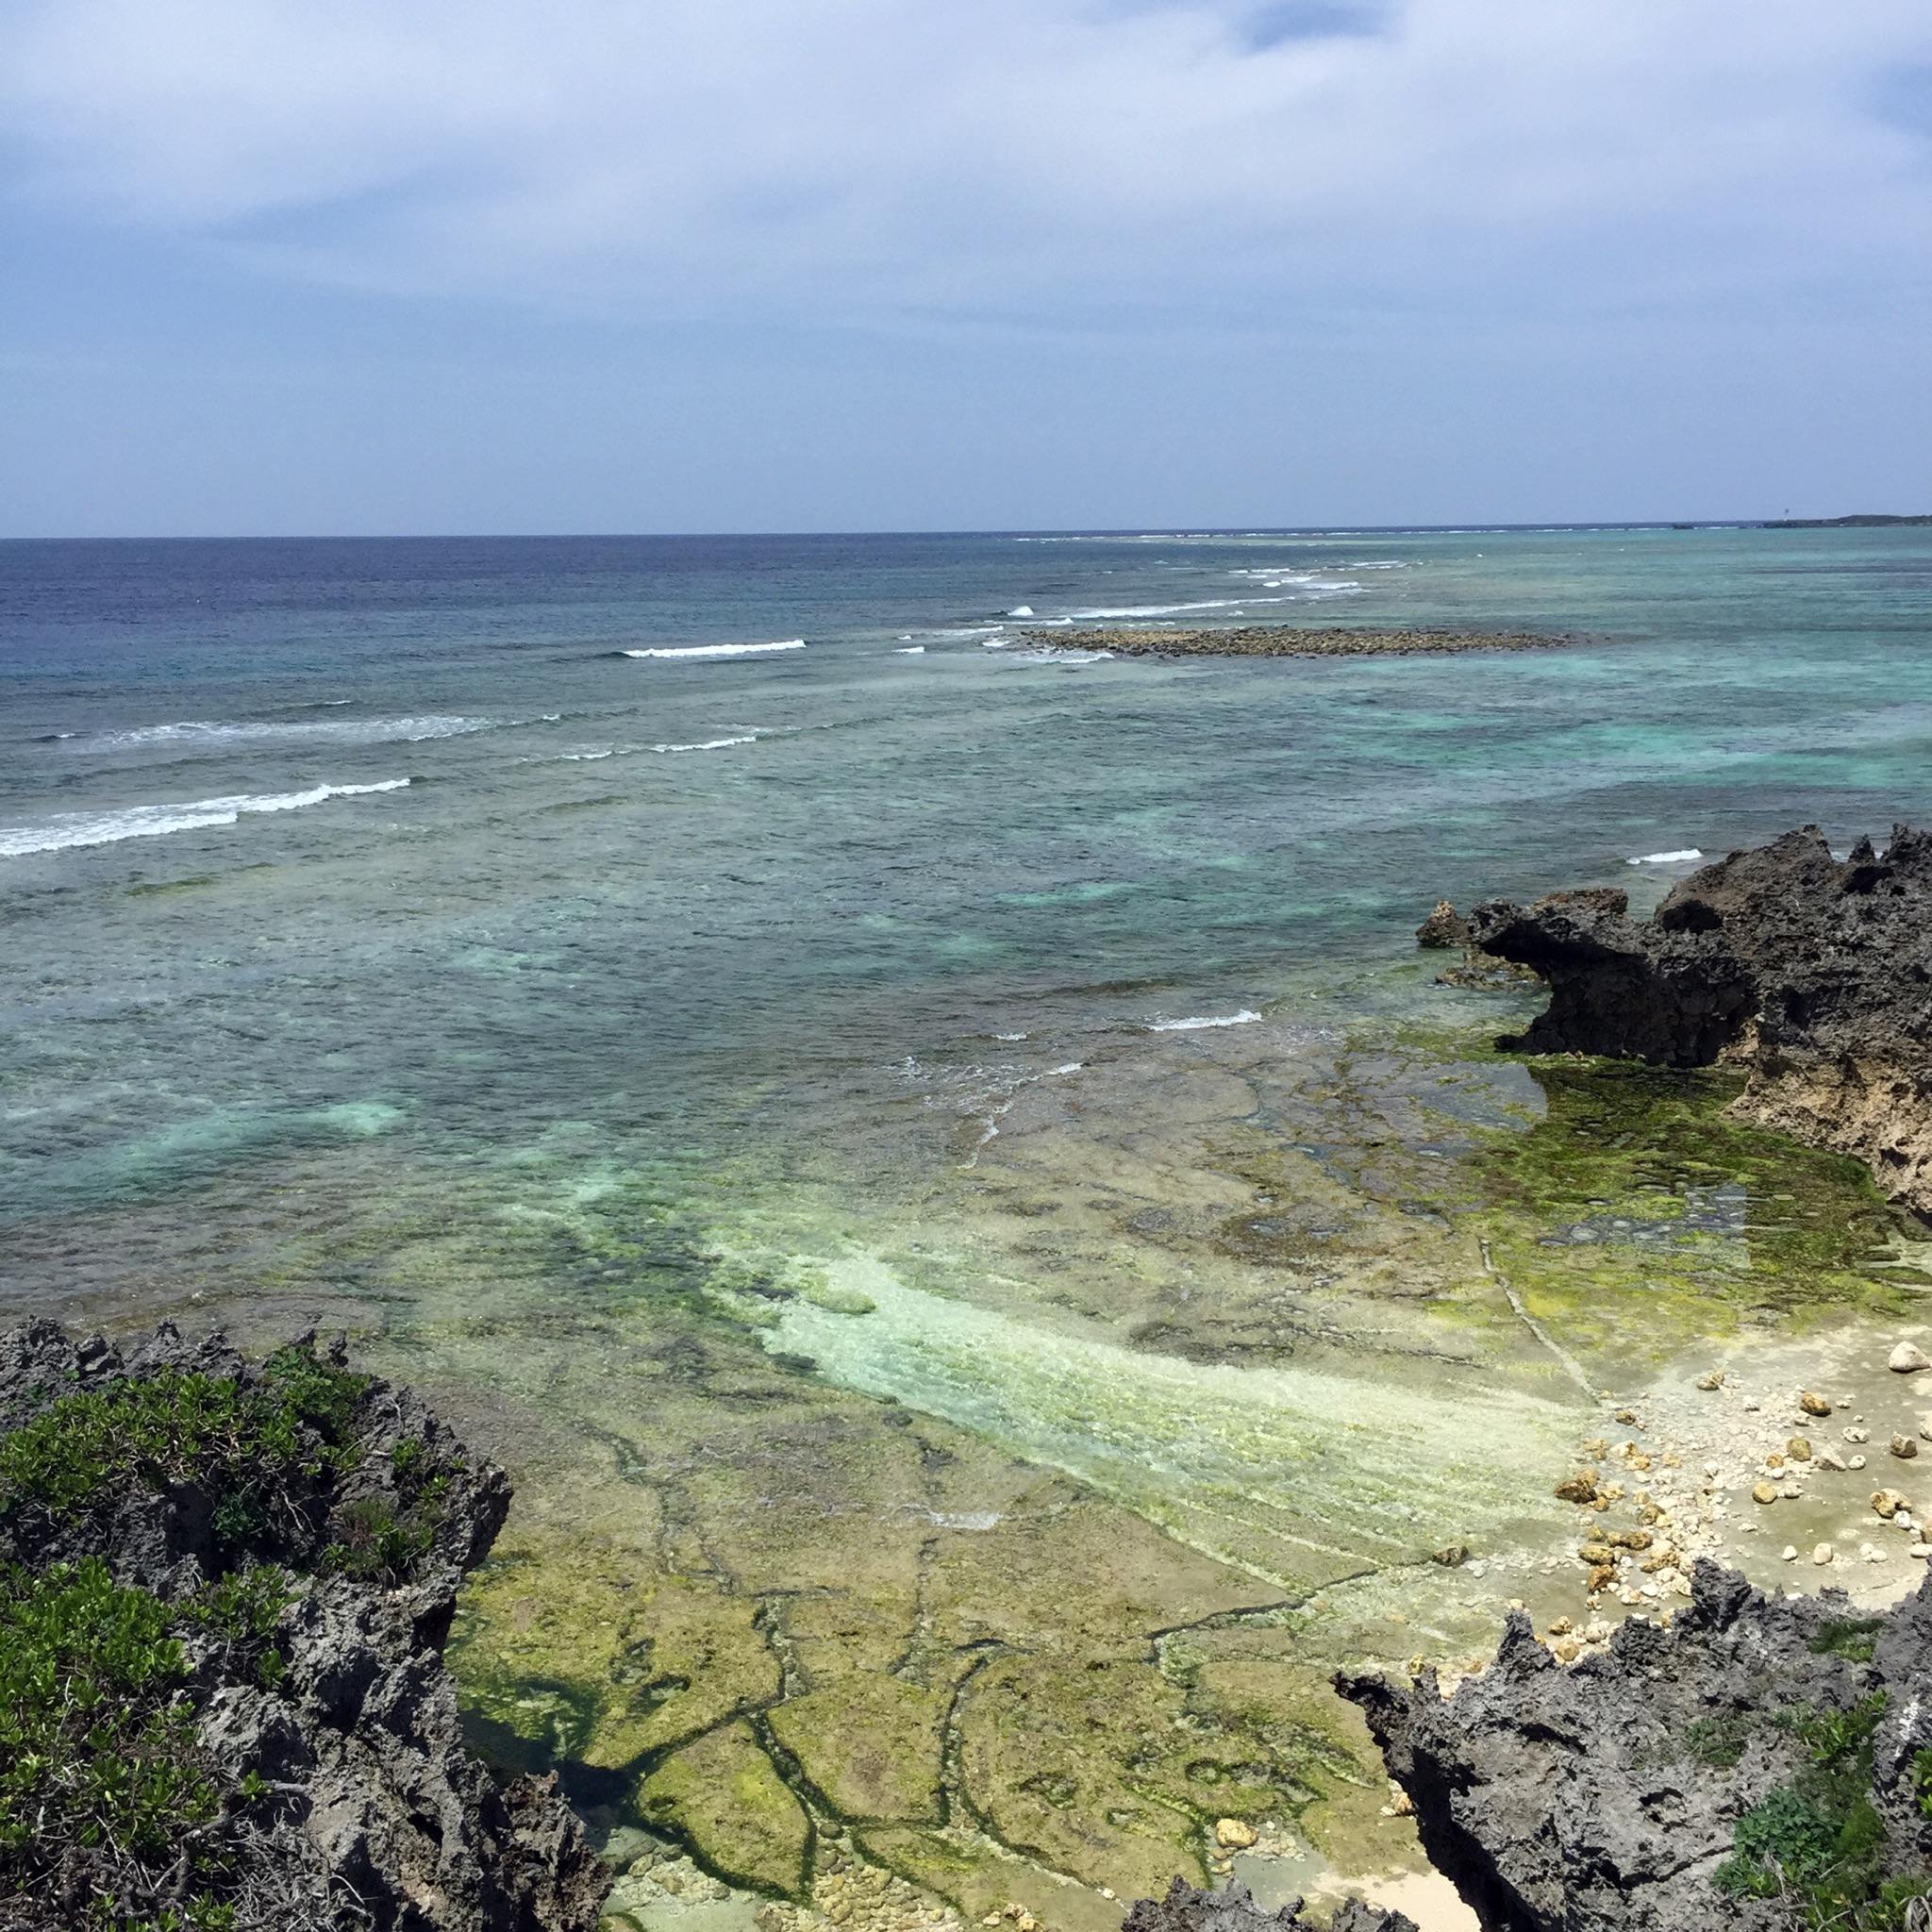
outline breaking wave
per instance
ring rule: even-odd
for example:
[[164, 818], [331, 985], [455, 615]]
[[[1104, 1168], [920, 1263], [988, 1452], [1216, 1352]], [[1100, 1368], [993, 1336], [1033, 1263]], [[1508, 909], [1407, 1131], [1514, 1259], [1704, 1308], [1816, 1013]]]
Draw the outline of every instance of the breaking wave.
[[664, 647], [626, 649], [615, 654], [627, 658], [662, 659], [715, 658], [793, 651], [807, 648], [806, 640], [797, 639], [761, 643], [732, 643], [680, 647]]
[[0, 828], [0, 857], [13, 857], [112, 843], [130, 839], [160, 836], [180, 831], [232, 824], [244, 815], [273, 813], [306, 808], [334, 798], [386, 792], [408, 788], [412, 780], [403, 777], [363, 784], [319, 785], [301, 791], [272, 794], [238, 794], [183, 803], [125, 807], [103, 812], [61, 814], [30, 825]]

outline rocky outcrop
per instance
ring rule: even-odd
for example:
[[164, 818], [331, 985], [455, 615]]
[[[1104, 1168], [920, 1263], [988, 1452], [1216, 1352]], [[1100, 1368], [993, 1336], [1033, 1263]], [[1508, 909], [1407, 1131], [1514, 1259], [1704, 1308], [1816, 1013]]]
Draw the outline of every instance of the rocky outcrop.
[[1891, 1199], [1932, 1216], [1932, 834], [1901, 825], [1881, 856], [1864, 840], [1840, 862], [1813, 825], [1756, 849], [1737, 852], [1681, 881], [1646, 923], [1630, 919], [1625, 895], [1610, 889], [1554, 893], [1525, 908], [1500, 900], [1475, 907], [1469, 921], [1475, 946], [1539, 973], [1551, 986], [1550, 1008], [1508, 1044], [1535, 1052], [1583, 1051], [1685, 1067], [1734, 1061], [1750, 1075], [1737, 1110], [1753, 1120], [1862, 1159]]
[[1418, 945], [1424, 949], [1444, 950], [1466, 950], [1472, 945], [1472, 940], [1468, 923], [1448, 900], [1440, 900], [1416, 929], [1415, 938]]
[[1390, 1771], [1410, 1799], [1424, 1848], [1491, 1932], [1704, 1932], [1712, 1925], [1781, 1932], [1806, 1926], [1907, 1926], [1909, 1901], [1932, 1899], [1932, 1585], [1882, 1619], [1856, 1618], [1842, 1591], [1790, 1599], [1755, 1592], [1740, 1576], [1700, 1562], [1690, 1602], [1669, 1625], [1626, 1622], [1607, 1649], [1568, 1669], [1536, 1639], [1524, 1614], [1512, 1614], [1492, 1667], [1441, 1697], [1432, 1671], [1404, 1688], [1374, 1675], [1343, 1676], [1338, 1688], [1362, 1709]]
[[[1203, 1891], [1176, 1876], [1163, 1901], [1142, 1900], [1134, 1905], [1124, 1923], [1123, 1932], [1316, 1932], [1315, 1923], [1303, 1917], [1304, 1902], [1297, 1898], [1272, 1913], [1256, 1905], [1248, 1888], [1238, 1883], [1222, 1891]], [[1328, 1924], [1331, 1932], [1419, 1932], [1413, 1922], [1401, 1912], [1378, 1908], [1356, 1900], [1338, 1905]]]
[[[461, 1574], [487, 1555], [510, 1501], [503, 1472], [470, 1455], [410, 1392], [349, 1370], [341, 1348], [319, 1354], [308, 1339], [254, 1366], [215, 1338], [190, 1344], [167, 1324], [131, 1357], [42, 1323], [0, 1338], [0, 1633], [43, 1659], [48, 1696], [31, 1687], [5, 1715], [35, 1749], [0, 1771], [0, 1929], [51, 1932], [98, 1921], [273, 1932], [395, 1927], [400, 1932], [588, 1932], [608, 1885], [580, 1828], [548, 1780], [496, 1780], [462, 1743], [455, 1686], [441, 1657]], [[107, 1694], [114, 1736], [66, 1721], [75, 1698]], [[78, 1791], [95, 1807], [76, 1828]], [[135, 1796], [121, 1802], [118, 1765]]]

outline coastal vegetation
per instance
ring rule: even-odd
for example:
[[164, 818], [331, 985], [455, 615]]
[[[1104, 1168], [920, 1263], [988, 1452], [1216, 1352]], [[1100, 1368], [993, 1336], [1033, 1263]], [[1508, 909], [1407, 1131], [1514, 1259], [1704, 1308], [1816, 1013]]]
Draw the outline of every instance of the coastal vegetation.
[[461, 1751], [438, 1649], [458, 1572], [481, 1557], [508, 1502], [500, 1473], [476, 1469], [417, 1403], [302, 1341], [253, 1368], [214, 1341], [189, 1348], [165, 1328], [132, 1363], [42, 1323], [0, 1338], [0, 1923], [25, 1932], [258, 1932], [402, 1920], [434, 1932], [489, 1922], [525, 1932], [577, 1932], [593, 1923], [600, 1886], [581, 1838], [554, 1803], [526, 1790], [502, 1794]]

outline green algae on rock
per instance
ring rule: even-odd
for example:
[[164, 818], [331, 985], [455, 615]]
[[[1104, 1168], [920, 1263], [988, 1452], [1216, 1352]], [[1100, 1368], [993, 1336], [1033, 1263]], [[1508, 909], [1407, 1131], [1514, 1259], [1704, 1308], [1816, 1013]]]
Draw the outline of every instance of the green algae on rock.
[[708, 1867], [737, 1882], [789, 1897], [804, 1890], [811, 1835], [810, 1820], [794, 1793], [783, 1781], [749, 1724], [741, 1720], [709, 1732], [670, 1755], [651, 1773], [641, 1788], [642, 1815], [689, 1842]]
[[1735, 1120], [1725, 1110], [1742, 1082], [1721, 1074], [1674, 1072], [1617, 1061], [1538, 1061], [1530, 1068], [1546, 1099], [1545, 1116], [1524, 1133], [1498, 1136], [1475, 1164], [1485, 1203], [1471, 1218], [1534, 1315], [1558, 1324], [1574, 1346], [1617, 1357], [1640, 1343], [1657, 1356], [1772, 1314], [1801, 1326], [1830, 1309], [1855, 1306], [1877, 1314], [1895, 1314], [1905, 1303], [1899, 1270], [1881, 1265], [1899, 1223], [1858, 1162]]

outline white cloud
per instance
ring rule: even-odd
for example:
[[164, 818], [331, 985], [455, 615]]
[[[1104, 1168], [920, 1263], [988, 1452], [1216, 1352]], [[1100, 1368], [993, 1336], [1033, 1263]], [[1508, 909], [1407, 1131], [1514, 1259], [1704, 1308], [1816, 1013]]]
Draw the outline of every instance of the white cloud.
[[825, 315], [894, 309], [1060, 315], [1367, 299], [1411, 290], [1587, 305], [1875, 275], [1927, 266], [1928, 147], [1874, 107], [1897, 70], [1932, 60], [1932, 12], [1919, 0], [1402, 0], [1369, 30], [1257, 39], [1257, 17], [1292, 25], [1296, 7], [1212, 0], [1116, 7], [1074, 0], [17, 0], [0, 18], [0, 114], [20, 195], [90, 218], [213, 240], [288, 272], [394, 288], [680, 313], [751, 299]]

